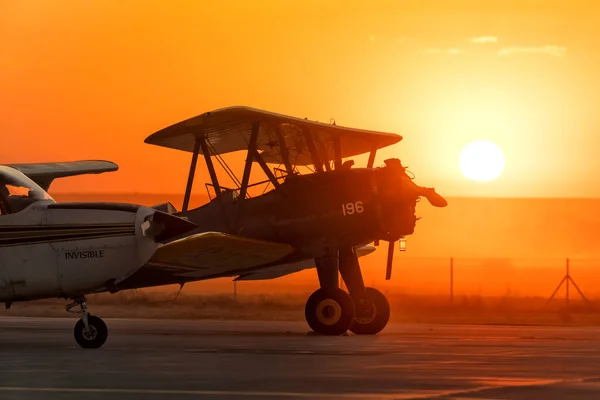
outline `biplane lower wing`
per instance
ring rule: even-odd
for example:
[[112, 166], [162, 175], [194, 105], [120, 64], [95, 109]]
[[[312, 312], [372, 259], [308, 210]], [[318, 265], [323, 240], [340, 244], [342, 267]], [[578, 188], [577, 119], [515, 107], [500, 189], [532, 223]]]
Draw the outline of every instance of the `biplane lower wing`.
[[7, 166], [17, 169], [35, 182], [47, 192], [54, 179], [81, 175], [86, 174], [97, 174], [114, 171], [118, 171], [118, 165], [110, 161], [96, 160], [80, 160], [82, 161], [58, 162], [37, 163], [23, 164], [7, 164]]
[[[234, 280], [268, 280], [277, 278], [315, 267], [315, 263], [314, 259], [310, 259], [301, 261], [271, 266], [266, 268], [240, 275]], [[369, 245], [356, 247], [356, 252], [359, 258], [376, 251], [376, 247]]]
[[257, 240], [216, 232], [205, 232], [192, 235], [166, 244], [158, 249], [147, 264], [153, 268], [171, 272], [183, 278], [191, 279], [217, 275], [225, 275], [230, 271], [238, 270], [275, 262], [292, 253], [296, 250], [290, 245]]

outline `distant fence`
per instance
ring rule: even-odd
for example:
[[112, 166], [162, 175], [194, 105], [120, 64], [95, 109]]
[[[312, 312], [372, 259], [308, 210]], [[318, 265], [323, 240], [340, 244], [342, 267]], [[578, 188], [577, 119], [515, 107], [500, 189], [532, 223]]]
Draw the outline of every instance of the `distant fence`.
[[[588, 299], [600, 298], [600, 259], [582, 258], [477, 258], [452, 257], [420, 258], [399, 255], [394, 258], [394, 267], [392, 279], [385, 281], [385, 263], [373, 259], [363, 263], [362, 267], [365, 284], [390, 293], [420, 294], [427, 295], [446, 295], [449, 300], [461, 296], [475, 296], [550, 297], [565, 277], [568, 262], [571, 279], [569, 283], [570, 295], [573, 299], [578, 299], [577, 286]], [[314, 290], [319, 284], [314, 269], [272, 280], [248, 282], [243, 281], [233, 285], [229, 280], [227, 287], [240, 293], [253, 293], [277, 291], [297, 292]], [[566, 284], [555, 295], [556, 299], [565, 298]]]
[[[576, 286], [589, 298], [600, 298], [600, 259], [582, 258], [547, 259], [539, 258], [411, 258], [396, 257], [394, 263], [394, 274], [392, 282], [383, 280], [383, 268], [377, 267], [372, 271], [370, 283], [393, 290], [400, 290], [407, 293], [434, 294], [447, 293], [449, 299], [458, 295], [511, 296], [524, 297], [531, 296], [543, 296], [550, 297], [567, 274], [567, 267], [570, 276], [569, 285], [572, 295], [577, 296]], [[555, 294], [559, 298], [565, 296], [566, 287]]]

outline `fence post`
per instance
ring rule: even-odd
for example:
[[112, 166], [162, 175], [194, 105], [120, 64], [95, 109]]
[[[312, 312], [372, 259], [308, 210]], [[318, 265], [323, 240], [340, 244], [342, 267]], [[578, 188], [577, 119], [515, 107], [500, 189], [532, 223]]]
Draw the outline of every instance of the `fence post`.
[[566, 260], [566, 312], [568, 316], [570, 312], [569, 295], [569, 282], [571, 278], [570, 277], [570, 261], [568, 257]]
[[454, 270], [454, 260], [452, 256], [450, 259], [450, 299], [451, 305], [453, 302], [453, 292]]

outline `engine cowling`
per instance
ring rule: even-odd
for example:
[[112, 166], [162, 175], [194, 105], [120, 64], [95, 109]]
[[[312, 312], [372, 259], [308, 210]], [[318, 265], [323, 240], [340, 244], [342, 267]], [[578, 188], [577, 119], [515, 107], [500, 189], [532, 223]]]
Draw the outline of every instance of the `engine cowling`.
[[378, 170], [377, 183], [380, 207], [380, 214], [379, 219], [381, 230], [380, 240], [389, 241], [386, 279], [390, 279], [391, 273], [394, 243], [405, 236], [413, 234], [417, 223], [416, 208], [417, 203], [421, 197], [425, 197], [435, 207], [446, 207], [447, 201], [432, 188], [419, 187], [409, 175], [399, 159], [389, 159], [385, 161], [386, 166]]

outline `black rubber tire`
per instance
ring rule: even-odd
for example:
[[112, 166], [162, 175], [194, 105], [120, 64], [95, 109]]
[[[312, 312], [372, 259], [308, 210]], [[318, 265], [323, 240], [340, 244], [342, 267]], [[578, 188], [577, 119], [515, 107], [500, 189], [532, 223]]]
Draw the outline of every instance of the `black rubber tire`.
[[[386, 326], [390, 317], [390, 308], [388, 300], [382, 292], [370, 287], [366, 287], [366, 299], [374, 308], [375, 313], [374, 317], [367, 322], [361, 322], [360, 316], [357, 314], [350, 328], [350, 331], [356, 334], [371, 335], [381, 332]], [[361, 308], [357, 306], [357, 310]]]
[[108, 330], [106, 325], [102, 319], [96, 316], [88, 315], [88, 324], [90, 328], [91, 334], [85, 333], [85, 326], [81, 318], [74, 327], [74, 336], [77, 343], [83, 348], [89, 349], [90, 348], [99, 348], [106, 342], [108, 335]]
[[344, 291], [338, 288], [332, 289], [321, 289], [314, 292], [306, 302], [305, 311], [306, 320], [311, 329], [318, 334], [337, 336], [341, 335], [347, 331], [354, 320], [354, 303], [351, 297]]

